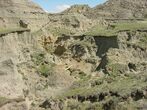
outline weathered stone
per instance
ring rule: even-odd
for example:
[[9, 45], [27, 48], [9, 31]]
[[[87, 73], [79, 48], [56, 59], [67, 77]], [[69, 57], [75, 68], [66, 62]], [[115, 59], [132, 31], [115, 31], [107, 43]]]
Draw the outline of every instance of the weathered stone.
[[12, 98], [14, 98], [23, 97], [23, 93], [24, 85], [22, 80], [22, 76], [18, 73], [17, 68], [12, 59], [7, 59], [9, 60], [1, 61], [0, 64], [0, 69], [3, 74], [3, 75], [0, 76], [0, 81], [1, 85], [0, 94], [1, 97]]
[[27, 28], [28, 27], [28, 23], [26, 21], [22, 20], [20, 20], [19, 23], [20, 23], [20, 27]]

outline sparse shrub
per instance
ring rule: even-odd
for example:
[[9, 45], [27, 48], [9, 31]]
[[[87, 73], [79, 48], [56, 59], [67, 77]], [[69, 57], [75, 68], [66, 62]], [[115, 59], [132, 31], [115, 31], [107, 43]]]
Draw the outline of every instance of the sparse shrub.
[[66, 35], [70, 35], [74, 33], [73, 31], [67, 28], [53, 27], [50, 28], [49, 26], [47, 29], [51, 34], [52, 32], [53, 36], [59, 36]]
[[144, 22], [130, 22], [132, 23], [128, 22], [124, 23], [122, 22], [111, 24], [108, 25], [110, 26], [96, 25], [90, 29], [85, 33], [85, 35], [96, 36], [108, 37], [112, 37], [117, 36], [117, 33], [121, 31], [134, 31], [138, 30], [145, 29], [147, 28], [147, 24], [145, 20]]
[[68, 104], [67, 109], [72, 110], [80, 110], [80, 103], [78, 101], [74, 100], [70, 100], [69, 102], [68, 100]]
[[37, 65], [39, 65], [44, 62], [45, 57], [45, 53], [43, 52], [36, 52], [32, 54], [31, 57], [32, 61]]
[[55, 65], [56, 64], [46, 61], [45, 54], [44, 52], [36, 52], [31, 55], [32, 60], [34, 63], [36, 67], [38, 73], [39, 72], [42, 76], [47, 77], [53, 75], [53, 68]]
[[87, 75], [83, 72], [79, 72], [79, 77], [80, 79], [84, 79]]
[[107, 71], [108, 71], [110, 75], [112, 75], [116, 76], [120, 74], [124, 74], [127, 70], [128, 72], [128, 68], [127, 65], [121, 64], [116, 64], [118, 63], [114, 64], [107, 65]]
[[38, 72], [45, 77], [47, 77], [53, 75], [53, 70], [54, 64], [43, 64], [38, 67]]

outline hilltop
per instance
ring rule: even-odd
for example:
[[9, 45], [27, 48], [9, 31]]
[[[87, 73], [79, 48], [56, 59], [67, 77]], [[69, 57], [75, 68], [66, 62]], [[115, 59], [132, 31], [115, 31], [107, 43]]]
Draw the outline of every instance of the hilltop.
[[109, 0], [103, 4], [99, 5], [95, 6], [97, 7], [92, 8], [88, 7], [89, 6], [83, 5], [82, 8], [79, 4], [79, 6], [72, 6], [71, 8], [66, 10], [65, 12], [70, 12], [68, 13], [74, 12], [78, 12], [74, 10], [79, 10], [80, 13], [82, 13], [88, 17], [93, 18], [101, 17], [106, 18], [118, 18], [122, 19], [126, 18], [124, 19], [139, 18], [147, 18], [147, 1], [145, 0]]

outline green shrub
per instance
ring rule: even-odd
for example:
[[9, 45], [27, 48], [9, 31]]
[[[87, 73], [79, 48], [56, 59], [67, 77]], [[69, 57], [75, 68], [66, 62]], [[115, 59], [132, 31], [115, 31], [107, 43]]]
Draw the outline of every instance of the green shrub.
[[38, 73], [42, 73], [40, 74], [46, 77], [48, 77], [49, 73], [49, 69], [50, 70], [48, 66], [49, 65], [41, 65], [38, 70], [40, 72]]
[[45, 77], [52, 76], [53, 74], [53, 70], [54, 64], [43, 64], [38, 67], [38, 72]]
[[44, 62], [45, 57], [45, 53], [43, 52], [36, 52], [32, 54], [31, 57], [32, 61], [37, 65], [39, 65]]
[[[107, 70], [108, 68], [107, 72], [108, 71], [110, 75], [112, 75], [116, 76], [120, 74], [124, 74], [127, 70], [128, 72], [128, 68], [127, 65], [117, 63], [115, 64], [111, 64], [107, 65]], [[109, 71], [109, 69], [110, 69], [110, 70]]]

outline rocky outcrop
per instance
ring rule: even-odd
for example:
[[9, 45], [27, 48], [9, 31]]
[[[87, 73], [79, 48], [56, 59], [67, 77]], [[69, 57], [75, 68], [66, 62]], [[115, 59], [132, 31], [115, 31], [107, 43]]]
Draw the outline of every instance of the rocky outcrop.
[[5, 60], [12, 58], [12, 59], [16, 64], [19, 63], [27, 61], [29, 59], [28, 55], [29, 51], [29, 47], [33, 46], [31, 47], [33, 47], [34, 44], [35, 46], [35, 41], [31, 35], [30, 32], [24, 31], [23, 33], [22, 31], [20, 35], [18, 31], [18, 34], [17, 32], [13, 33], [9, 33], [1, 37], [0, 38], [0, 48], [1, 46], [0, 54], [1, 52], [0, 56], [0, 60], [2, 60], [7, 59]]
[[80, 13], [78, 14], [83, 13], [89, 11], [91, 8], [87, 5], [74, 5], [72, 6], [68, 9], [63, 12], [64, 13]]
[[[59, 100], [57, 99], [44, 100], [41, 104], [40, 108], [46, 108], [46, 109], [50, 108], [54, 110], [59, 109], [59, 110], [66, 109], [83, 109], [83, 108], [87, 109], [91, 108], [96, 109], [109, 110], [116, 110], [121, 105], [122, 110], [125, 108], [130, 109], [131, 105], [131, 109], [140, 108], [146, 108], [146, 77], [145, 79], [147, 68], [146, 69], [147, 62], [146, 58], [147, 52], [146, 45], [142, 47], [141, 43], [146, 42], [146, 40], [140, 40], [144, 38], [143, 34], [137, 31], [133, 32], [129, 32], [123, 31], [125, 32], [119, 32], [117, 37], [113, 37], [91, 36], [78, 36], [80, 37], [75, 36], [65, 40], [65, 39], [57, 43], [63, 42], [68, 45], [65, 46], [65, 48], [69, 48], [59, 57], [62, 57], [62, 60], [68, 66], [69, 66], [68, 70], [71, 72], [71, 76], [74, 76], [75, 79], [77, 79], [68, 90], [62, 94], [64, 96], [59, 97]], [[67, 51], [68, 55], [64, 60], [63, 56]], [[130, 101], [129, 105], [127, 101]], [[78, 62], [73, 62], [76, 60]], [[82, 61], [84, 63], [82, 66]], [[143, 33], [146, 35], [147, 33]], [[70, 62], [67, 61], [70, 60]]]

